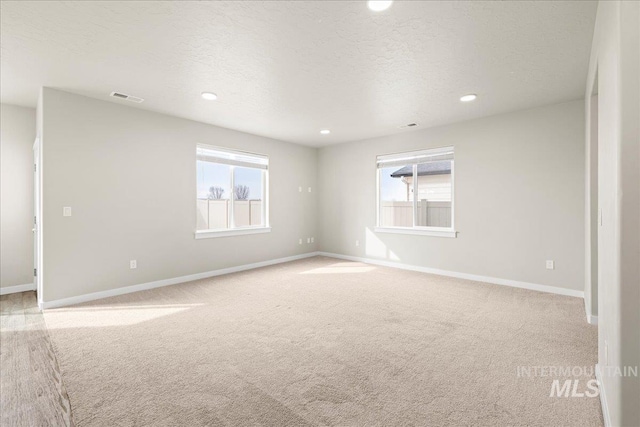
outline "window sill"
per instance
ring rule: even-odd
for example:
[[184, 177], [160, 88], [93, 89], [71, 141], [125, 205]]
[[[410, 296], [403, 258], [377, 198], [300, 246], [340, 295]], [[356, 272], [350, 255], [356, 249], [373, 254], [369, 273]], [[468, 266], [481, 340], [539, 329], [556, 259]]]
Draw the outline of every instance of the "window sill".
[[223, 230], [200, 230], [195, 232], [195, 239], [202, 239], [211, 238], [226, 237], [242, 235], [257, 234], [268, 233], [271, 231], [271, 227], [254, 227], [250, 228], [227, 229]]
[[457, 231], [445, 229], [446, 230], [421, 229], [417, 228], [383, 227], [375, 227], [374, 232], [385, 233], [399, 234], [422, 235], [439, 237], [456, 238], [457, 236]]

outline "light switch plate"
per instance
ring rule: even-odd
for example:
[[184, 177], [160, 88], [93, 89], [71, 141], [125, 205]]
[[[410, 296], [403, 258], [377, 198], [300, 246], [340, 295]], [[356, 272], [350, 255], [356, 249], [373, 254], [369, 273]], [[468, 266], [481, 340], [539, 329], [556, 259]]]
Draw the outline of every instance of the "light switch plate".
[[600, 208], [599, 211], [599, 225], [602, 226], [603, 224], [603, 215], [602, 208]]
[[72, 216], [72, 208], [70, 207], [63, 207], [63, 215], [64, 217], [68, 217]]
[[553, 270], [555, 266], [553, 260], [547, 260], [546, 263], [546, 268], [550, 270]]

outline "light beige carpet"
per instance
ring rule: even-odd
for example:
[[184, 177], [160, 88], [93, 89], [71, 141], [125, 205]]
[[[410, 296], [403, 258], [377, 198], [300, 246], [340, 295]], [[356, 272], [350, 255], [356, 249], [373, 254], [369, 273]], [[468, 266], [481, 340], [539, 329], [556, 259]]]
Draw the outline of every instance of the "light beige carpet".
[[581, 299], [319, 257], [300, 261], [92, 302], [72, 307], [46, 311], [45, 316], [70, 399], [74, 420], [77, 426], [250, 425], [289, 426], [323, 425], [344, 426], [447, 426], [486, 425], [590, 426], [602, 424], [598, 397], [549, 397], [553, 377], [518, 378], [517, 366], [593, 366], [596, 362], [596, 328], [586, 323]]

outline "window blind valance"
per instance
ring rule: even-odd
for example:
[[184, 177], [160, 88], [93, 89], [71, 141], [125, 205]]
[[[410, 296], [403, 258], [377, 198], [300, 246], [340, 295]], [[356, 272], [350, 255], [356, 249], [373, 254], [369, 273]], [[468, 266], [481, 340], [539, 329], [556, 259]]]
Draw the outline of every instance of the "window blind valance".
[[214, 147], [199, 145], [197, 147], [197, 160], [243, 167], [247, 167], [267, 170], [269, 161], [267, 156], [224, 149], [217, 149]]
[[407, 165], [450, 160], [454, 159], [454, 147], [442, 147], [439, 148], [392, 154], [377, 156], [377, 167], [380, 168], [395, 166], [403, 166]]

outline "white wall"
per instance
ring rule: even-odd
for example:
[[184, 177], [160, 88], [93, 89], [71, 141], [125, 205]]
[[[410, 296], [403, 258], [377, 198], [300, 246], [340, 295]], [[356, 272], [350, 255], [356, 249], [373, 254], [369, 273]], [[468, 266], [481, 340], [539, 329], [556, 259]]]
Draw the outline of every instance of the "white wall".
[[[579, 291], [584, 288], [584, 103], [580, 101], [566, 103], [397, 135], [326, 147], [319, 150], [319, 227], [321, 236], [320, 249], [327, 252], [399, 262], [411, 265], [551, 286]], [[376, 218], [376, 155], [438, 147], [455, 146], [455, 226], [460, 235], [456, 238], [375, 233]], [[556, 270], [545, 270], [545, 260], [556, 260]]]
[[0, 157], [1, 161], [0, 174], [1, 235], [0, 274], [0, 287], [33, 284], [33, 237], [32, 233], [33, 221], [33, 145], [36, 133], [36, 113], [34, 109], [2, 104], [0, 108]]
[[[598, 363], [602, 370], [601, 393], [604, 397], [605, 421], [614, 426], [640, 426], [640, 379], [635, 377], [613, 375], [609, 368], [640, 365], [640, 31], [640, 2], [603, 1], [599, 2], [586, 90], [586, 130], [592, 129], [591, 99], [597, 74], [598, 130], [598, 168], [597, 172], [599, 208], [602, 212], [602, 222], [598, 235], [598, 287], [597, 291], [599, 346]], [[585, 206], [586, 221], [594, 221], [589, 206]], [[586, 182], [591, 182], [592, 171], [587, 169]], [[586, 280], [585, 287], [589, 288], [590, 282]]]
[[[316, 149], [265, 138], [45, 88], [42, 95], [43, 129], [44, 214], [43, 223], [44, 253], [44, 302], [79, 295], [316, 251], [315, 244], [306, 244], [306, 237], [316, 237]], [[271, 233], [195, 240], [196, 218], [196, 147], [200, 143], [267, 154], [270, 162], [270, 211]], [[73, 217], [62, 217], [63, 206], [72, 206]], [[131, 259], [137, 259], [138, 268], [132, 271], [128, 265]], [[149, 219], [149, 210], [158, 214]], [[298, 238], [304, 238], [304, 244], [298, 245]], [[299, 185], [306, 191], [298, 192]]]

